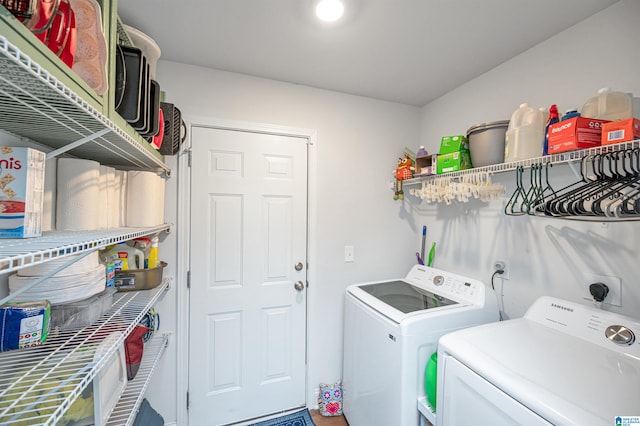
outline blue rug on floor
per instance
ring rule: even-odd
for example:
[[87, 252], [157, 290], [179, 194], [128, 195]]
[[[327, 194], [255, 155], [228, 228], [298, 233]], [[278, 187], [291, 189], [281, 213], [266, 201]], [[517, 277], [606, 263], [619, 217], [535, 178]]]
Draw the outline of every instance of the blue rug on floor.
[[276, 418], [256, 423], [250, 426], [316, 426], [312, 419], [308, 410], [309, 409], [304, 409], [297, 412], [289, 414]]

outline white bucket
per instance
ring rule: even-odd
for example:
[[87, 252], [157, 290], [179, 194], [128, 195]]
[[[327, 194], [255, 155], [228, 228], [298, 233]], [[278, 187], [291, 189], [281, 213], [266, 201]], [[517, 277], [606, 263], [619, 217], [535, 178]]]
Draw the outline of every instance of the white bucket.
[[157, 62], [161, 54], [161, 50], [155, 41], [150, 37], [136, 28], [123, 24], [124, 27], [127, 33], [136, 47], [140, 49], [150, 65], [150, 74], [152, 79], [156, 80], [156, 68]]
[[542, 156], [545, 126], [545, 111], [530, 107], [527, 103], [523, 103], [512, 115], [505, 137], [505, 162], [516, 161]]

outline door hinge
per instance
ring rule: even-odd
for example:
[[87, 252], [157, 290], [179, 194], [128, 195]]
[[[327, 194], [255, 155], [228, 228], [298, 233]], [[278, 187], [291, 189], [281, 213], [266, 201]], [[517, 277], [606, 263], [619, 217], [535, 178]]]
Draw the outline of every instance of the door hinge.
[[191, 281], [191, 271], [187, 271], [187, 288], [190, 289]]
[[187, 390], [186, 395], [186, 407], [188, 411], [190, 403], [189, 397], [189, 393]]
[[188, 157], [188, 167], [191, 167], [192, 165], [192, 150], [190, 147], [187, 151]]

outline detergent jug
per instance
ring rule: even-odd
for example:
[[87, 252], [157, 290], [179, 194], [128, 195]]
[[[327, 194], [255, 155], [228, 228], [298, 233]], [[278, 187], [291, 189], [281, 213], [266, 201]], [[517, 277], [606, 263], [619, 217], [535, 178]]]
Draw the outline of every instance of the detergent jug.
[[115, 271], [121, 270], [140, 269], [144, 269], [144, 253], [139, 249], [129, 246], [124, 242], [119, 243], [105, 254], [105, 258], [112, 260]]
[[546, 117], [546, 110], [533, 108], [526, 103], [522, 103], [512, 114], [505, 136], [505, 162], [515, 161], [542, 156], [543, 149], [542, 142], [544, 140]]
[[580, 112], [581, 116], [586, 117], [614, 121], [628, 119], [633, 116], [633, 103], [631, 95], [626, 93], [614, 91], [608, 88], [603, 88], [598, 91], [596, 96], [588, 99], [583, 106]]

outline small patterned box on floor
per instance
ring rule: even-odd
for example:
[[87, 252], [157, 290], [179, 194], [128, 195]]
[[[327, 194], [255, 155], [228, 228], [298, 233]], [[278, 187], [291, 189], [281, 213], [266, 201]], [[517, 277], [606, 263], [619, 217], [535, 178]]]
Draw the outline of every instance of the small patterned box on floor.
[[318, 405], [320, 414], [324, 416], [337, 416], [342, 415], [343, 410], [342, 407], [342, 395], [341, 380], [333, 384], [325, 384], [321, 383], [319, 386], [319, 390]]

